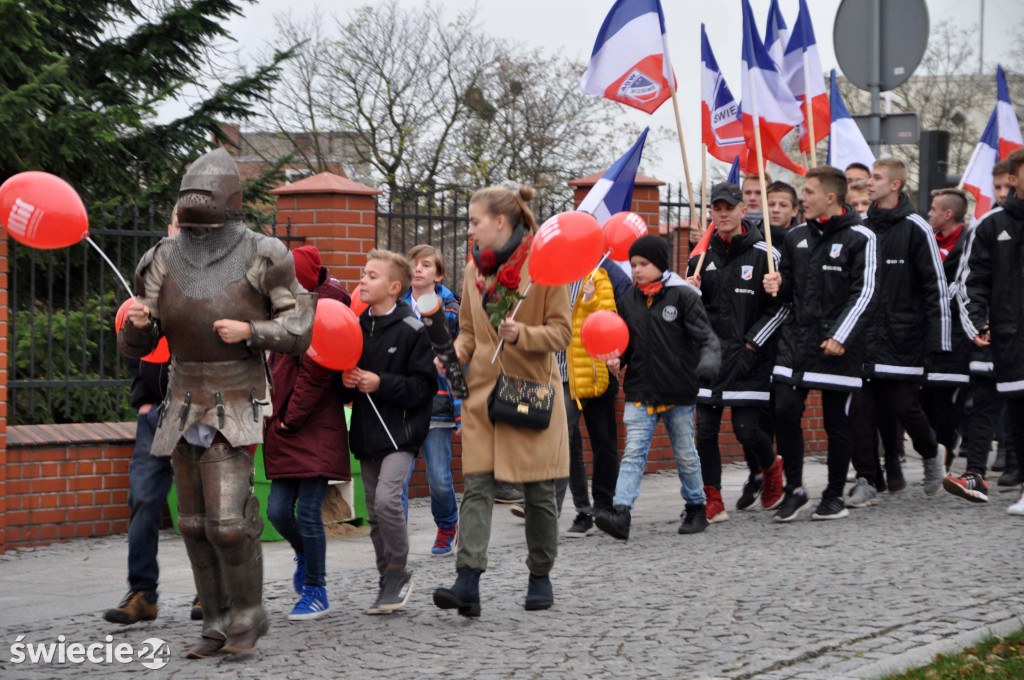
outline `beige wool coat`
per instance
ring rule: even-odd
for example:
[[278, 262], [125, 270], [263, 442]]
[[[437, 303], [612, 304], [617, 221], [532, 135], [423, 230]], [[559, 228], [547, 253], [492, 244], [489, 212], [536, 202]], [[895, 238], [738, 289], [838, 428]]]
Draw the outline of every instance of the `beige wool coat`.
[[[569, 473], [569, 455], [567, 421], [560, 377], [554, 352], [568, 348], [572, 336], [568, 286], [532, 286], [515, 317], [520, 333], [515, 345], [506, 342], [494, 364], [490, 362], [499, 341], [476, 285], [477, 267], [472, 260], [466, 267], [460, 313], [460, 333], [454, 344], [461, 363], [469, 363], [467, 382], [470, 395], [462, 404], [462, 468], [464, 474], [492, 472], [498, 481], [515, 482], [533, 482], [567, 477]], [[487, 402], [501, 372], [521, 378], [553, 385], [555, 396], [550, 425], [545, 430], [535, 430], [502, 423], [492, 423], [488, 415]], [[519, 291], [523, 294], [530, 282], [527, 260], [522, 266]]]

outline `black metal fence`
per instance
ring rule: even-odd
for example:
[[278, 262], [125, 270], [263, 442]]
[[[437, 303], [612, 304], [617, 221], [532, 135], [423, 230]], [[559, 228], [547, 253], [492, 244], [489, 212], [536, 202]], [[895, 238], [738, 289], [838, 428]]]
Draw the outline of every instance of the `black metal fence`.
[[[469, 255], [467, 230], [469, 221], [468, 208], [471, 191], [463, 189], [448, 189], [408, 195], [393, 200], [386, 194], [378, 198], [376, 215], [377, 227], [376, 246], [406, 254], [414, 245], [423, 244], [433, 245], [441, 251], [445, 264], [445, 283], [460, 297], [466, 261]], [[575, 207], [570, 199], [537, 198], [532, 207], [538, 225], [551, 216]]]
[[[129, 393], [130, 379], [126, 357], [117, 352], [114, 326], [116, 310], [130, 296], [111, 269], [87, 242], [65, 249], [43, 251], [23, 246], [11, 239], [9, 243], [9, 316], [8, 421], [10, 425], [24, 424], [134, 420]], [[143, 253], [165, 235], [168, 210], [150, 210], [143, 214], [133, 207], [124, 207], [92, 214], [90, 236], [133, 287], [133, 272]], [[290, 222], [279, 231], [276, 221], [258, 221], [253, 227], [289, 242], [304, 240], [293, 235]]]
[[[690, 250], [689, 239], [689, 226], [691, 218], [689, 196], [681, 183], [675, 186], [669, 185], [665, 187], [663, 196], [660, 201], [660, 216], [661, 224], [667, 228], [666, 237], [670, 245], [671, 261], [672, 270], [684, 275]], [[700, 196], [693, 196], [693, 214], [699, 218], [700, 210]], [[652, 231], [655, 225], [651, 225]]]

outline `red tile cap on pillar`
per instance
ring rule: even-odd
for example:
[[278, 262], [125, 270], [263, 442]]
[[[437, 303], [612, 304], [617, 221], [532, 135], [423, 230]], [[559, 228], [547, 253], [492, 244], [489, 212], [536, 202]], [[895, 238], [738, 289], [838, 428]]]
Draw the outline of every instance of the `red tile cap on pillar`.
[[275, 195], [302, 194], [335, 194], [378, 195], [383, 194], [381, 190], [354, 181], [329, 172], [323, 172], [301, 180], [272, 189], [269, 193]]

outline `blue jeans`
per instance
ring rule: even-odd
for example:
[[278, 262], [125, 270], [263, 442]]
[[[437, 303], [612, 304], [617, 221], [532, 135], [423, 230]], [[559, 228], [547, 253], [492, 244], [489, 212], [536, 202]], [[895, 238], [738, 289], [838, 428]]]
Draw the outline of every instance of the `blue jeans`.
[[326, 538], [322, 518], [322, 505], [329, 482], [324, 476], [303, 478], [285, 478], [272, 480], [267, 509], [267, 515], [273, 526], [289, 543], [297, 555], [304, 555], [306, 566], [306, 586], [325, 587]]
[[[437, 528], [449, 531], [455, 527], [458, 521], [458, 506], [451, 472], [452, 452], [451, 441], [456, 428], [431, 428], [423, 445], [422, 452], [431, 499], [431, 511]], [[408, 519], [408, 491], [415, 464], [410, 466], [402, 496], [402, 503]]]
[[694, 406], [676, 406], [660, 414], [648, 414], [646, 405], [637, 406], [628, 401], [625, 405], [623, 422], [626, 426], [626, 439], [625, 448], [620, 464], [613, 505], [631, 508], [639, 494], [651, 443], [659, 418], [663, 418], [672, 446], [681, 485], [681, 495], [687, 504], [700, 505], [705, 503], [700, 462], [694, 439]]
[[171, 457], [153, 457], [150, 452], [159, 415], [158, 409], [154, 407], [146, 414], [137, 416], [136, 442], [130, 466], [130, 487], [128, 501], [130, 512], [130, 523], [128, 533], [128, 578], [130, 590], [140, 590], [155, 598], [159, 576], [157, 557], [160, 521], [173, 478]]

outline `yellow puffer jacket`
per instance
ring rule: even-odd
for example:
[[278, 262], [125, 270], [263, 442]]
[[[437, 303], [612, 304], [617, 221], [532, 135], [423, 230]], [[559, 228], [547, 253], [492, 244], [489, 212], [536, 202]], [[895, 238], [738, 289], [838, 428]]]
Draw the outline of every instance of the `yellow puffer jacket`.
[[574, 399], [585, 399], [602, 395], [607, 390], [609, 383], [609, 375], [605, 362], [596, 360], [584, 349], [581, 337], [582, 326], [587, 317], [595, 311], [602, 310], [616, 311], [613, 288], [606, 272], [599, 268], [594, 278], [596, 290], [594, 297], [588, 302], [584, 302], [582, 287], [572, 305], [572, 320], [573, 334], [567, 357], [570, 391]]

